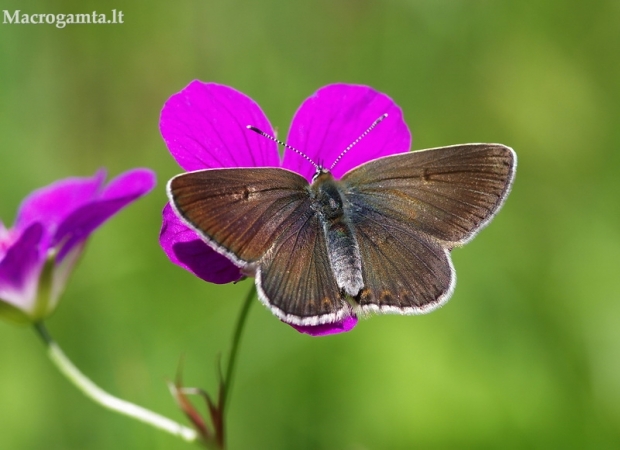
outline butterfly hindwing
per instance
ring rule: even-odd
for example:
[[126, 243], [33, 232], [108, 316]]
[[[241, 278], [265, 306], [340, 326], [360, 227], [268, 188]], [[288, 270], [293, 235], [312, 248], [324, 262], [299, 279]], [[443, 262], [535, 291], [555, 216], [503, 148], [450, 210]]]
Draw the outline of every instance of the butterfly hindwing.
[[339, 289], [330, 265], [325, 238], [318, 216], [315, 211], [310, 209], [305, 211], [289, 223], [289, 227], [278, 240], [260, 264], [257, 273], [257, 286], [261, 300], [269, 306], [276, 315], [286, 322], [302, 325], [314, 325], [335, 322], [350, 314], [350, 308]]
[[364, 287], [356, 299], [363, 312], [396, 312], [404, 314], [414, 314], [427, 312], [440, 305], [449, 298], [454, 287], [455, 275], [448, 252], [436, 242], [397, 221], [383, 215], [379, 212], [361, 207], [356, 209], [351, 218], [356, 225], [356, 232], [362, 263]]

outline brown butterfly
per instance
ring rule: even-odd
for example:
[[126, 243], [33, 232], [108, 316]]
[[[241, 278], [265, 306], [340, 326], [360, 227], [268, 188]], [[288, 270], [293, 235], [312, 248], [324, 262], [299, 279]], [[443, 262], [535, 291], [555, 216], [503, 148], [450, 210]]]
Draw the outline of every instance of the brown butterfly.
[[314, 325], [337, 322], [350, 315], [370, 312], [412, 314], [426, 313], [446, 303], [455, 288], [455, 273], [449, 253], [452, 249], [468, 242], [495, 216], [509, 193], [516, 169], [516, 155], [512, 149], [500, 144], [464, 144], [388, 156], [370, 161], [350, 171], [337, 181], [328, 170], [319, 166], [311, 184], [299, 174], [282, 168], [224, 168], [203, 170], [181, 174], [170, 180], [166, 191], [177, 215], [210, 246], [233, 261], [247, 275], [254, 276], [259, 298], [280, 320], [297, 325]]

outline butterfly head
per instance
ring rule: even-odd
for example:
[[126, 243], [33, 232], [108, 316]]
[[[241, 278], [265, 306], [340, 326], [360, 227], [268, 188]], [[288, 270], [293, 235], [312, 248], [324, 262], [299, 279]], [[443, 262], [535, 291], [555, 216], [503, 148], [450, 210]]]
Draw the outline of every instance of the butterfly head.
[[316, 165], [316, 171], [312, 178], [312, 182], [313, 184], [317, 182], [318, 181], [324, 180], [328, 178], [332, 178], [332, 176], [330, 170], [320, 165]]

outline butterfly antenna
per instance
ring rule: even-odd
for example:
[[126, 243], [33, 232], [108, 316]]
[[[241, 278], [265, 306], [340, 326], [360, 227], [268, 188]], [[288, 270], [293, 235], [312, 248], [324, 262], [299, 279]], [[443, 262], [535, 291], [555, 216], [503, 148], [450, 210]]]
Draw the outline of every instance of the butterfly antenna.
[[388, 116], [387, 112], [377, 119], [354, 141], [339, 155], [331, 166], [330, 172], [335, 166], [348, 151], [353, 147], [362, 139], [374, 128], [383, 120]]
[[322, 168], [306, 155], [302, 152], [291, 146], [279, 140], [274, 137], [251, 125], [247, 125], [246, 128], [257, 133], [266, 138], [271, 140], [284, 147], [295, 152], [304, 158], [312, 164], [318, 172]]

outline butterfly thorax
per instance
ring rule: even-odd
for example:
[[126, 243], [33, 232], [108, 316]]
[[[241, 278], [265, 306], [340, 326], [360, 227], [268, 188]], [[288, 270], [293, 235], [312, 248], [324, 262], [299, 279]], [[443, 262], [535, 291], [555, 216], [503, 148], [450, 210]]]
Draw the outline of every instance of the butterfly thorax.
[[313, 208], [318, 214], [323, 228], [331, 268], [340, 289], [349, 295], [355, 297], [363, 287], [361, 260], [358, 244], [352, 227], [349, 221], [347, 211], [348, 205], [339, 185], [330, 172], [323, 170], [316, 175], [310, 188]]
[[323, 172], [316, 176], [315, 178], [312, 185], [311, 184], [312, 195], [316, 200], [315, 204], [318, 211], [328, 220], [336, 220], [344, 215], [344, 205], [342, 196], [334, 178], [329, 172]]

